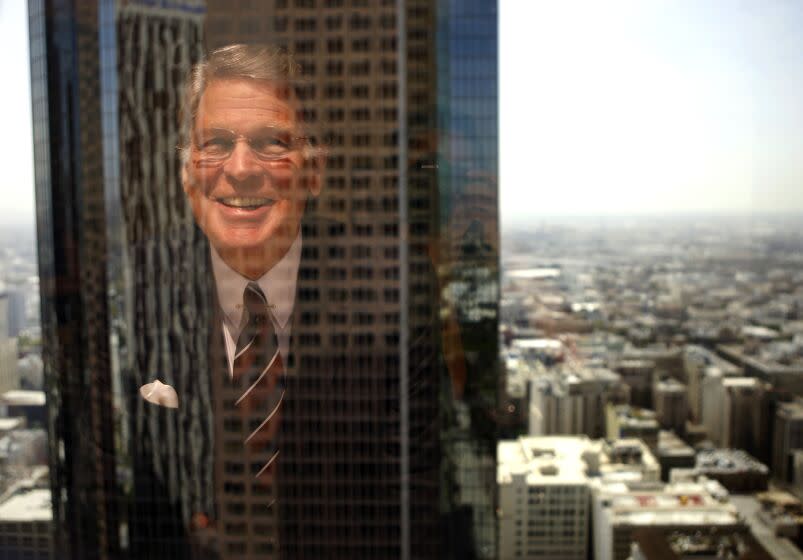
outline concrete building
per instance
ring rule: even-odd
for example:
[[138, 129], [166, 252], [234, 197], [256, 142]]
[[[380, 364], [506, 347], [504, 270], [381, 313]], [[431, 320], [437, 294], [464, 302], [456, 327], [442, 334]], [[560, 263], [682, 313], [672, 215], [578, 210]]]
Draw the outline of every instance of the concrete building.
[[564, 369], [530, 380], [529, 425], [529, 434], [535, 436], [558, 435], [576, 435], [583, 434], [593, 438], [603, 436], [605, 432], [604, 412], [608, 404], [627, 402], [628, 390], [623, 384], [619, 375], [607, 369]]
[[7, 391], [18, 387], [19, 381], [16, 369], [17, 355], [17, 350], [16, 339], [10, 336], [10, 326], [8, 321], [9, 307], [10, 301], [7, 292], [0, 292], [0, 392]]
[[582, 456], [589, 443], [586, 438], [570, 437], [548, 437], [528, 438], [522, 437], [517, 440], [499, 442], [497, 449], [497, 482], [499, 489], [499, 558], [561, 558], [583, 560], [587, 558], [589, 519], [589, 496], [588, 477]]
[[630, 560], [696, 560], [702, 558], [748, 558], [752, 560], [770, 560], [774, 558], [748, 530], [726, 531], [714, 531], [702, 533], [697, 529], [689, 528], [667, 533], [658, 529], [647, 528], [635, 532], [631, 550]]
[[676, 433], [681, 434], [685, 433], [686, 426], [686, 421], [688, 417], [688, 407], [687, 390], [686, 386], [673, 378], [667, 378], [656, 383], [654, 387], [654, 401], [656, 417], [661, 427], [666, 430], [672, 430]]
[[[735, 365], [721, 358], [716, 354], [700, 346], [690, 345], [684, 348], [683, 358], [684, 362], [684, 368], [687, 384], [689, 412], [692, 420], [696, 423], [702, 423], [702, 387], [703, 379], [709, 375], [718, 375], [722, 377], [734, 377], [743, 375], [742, 369]], [[710, 373], [717, 370], [718, 374]]]
[[606, 424], [607, 438], [613, 440], [624, 438], [633, 438], [640, 439], [652, 449], [656, 448], [658, 440], [659, 425], [654, 411], [629, 405], [608, 405], [606, 409]]
[[51, 539], [52, 512], [51, 507], [51, 490], [31, 487], [22, 489], [14, 493], [0, 504], [0, 552], [3, 558], [13, 559], [48, 560], [54, 558], [54, 552], [52, 548]]
[[674, 432], [668, 431], [659, 431], [657, 447], [655, 452], [658, 460], [661, 466], [661, 479], [665, 482], [669, 480], [672, 469], [689, 469], [694, 467], [696, 460], [696, 454], [693, 448], [677, 436]]
[[717, 482], [701, 478], [696, 481], [665, 484], [621, 483], [602, 485], [593, 492], [593, 540], [596, 560], [626, 560], [631, 552], [631, 545], [638, 530], [651, 529], [664, 534], [703, 527], [720, 532], [740, 532], [746, 529], [734, 506], [727, 502], [727, 491]]
[[628, 359], [621, 361], [614, 365], [613, 369], [622, 376], [622, 381], [628, 385], [630, 389], [631, 404], [644, 408], [652, 408], [652, 393], [653, 377], [656, 371], [656, 366], [653, 361], [642, 359]]
[[767, 435], [770, 429], [767, 407], [768, 392], [771, 386], [759, 379], [751, 378], [727, 378], [722, 381], [724, 398], [720, 406], [723, 413], [721, 447], [742, 449], [762, 460], [768, 457], [768, 453], [770, 441]]
[[694, 469], [694, 473], [719, 482], [731, 493], [751, 493], [768, 489], [769, 468], [741, 449], [714, 449], [700, 451], [697, 455]]
[[708, 437], [717, 447], [743, 449], [763, 460], [769, 447], [766, 435], [769, 431], [767, 399], [770, 387], [760, 379], [748, 377], [725, 377], [721, 371], [708, 371], [703, 383], [703, 405], [702, 416]]
[[497, 447], [497, 482], [499, 486], [499, 558], [588, 558], [590, 488], [602, 485], [620, 483], [657, 483], [660, 473], [658, 462], [644, 443], [638, 440], [621, 440], [613, 442], [602, 440], [592, 440], [584, 436], [552, 436], [548, 437], [521, 437], [516, 440], [500, 441]]
[[[792, 402], [786, 403], [779, 403], [775, 417], [772, 452], [772, 474], [778, 480], [785, 483], [793, 483], [795, 478], [795, 451], [803, 449], [803, 399], [798, 398]], [[803, 459], [799, 464], [803, 465]]]
[[649, 448], [641, 439], [619, 439], [614, 441], [606, 440], [597, 440], [591, 443], [587, 452], [583, 453], [583, 458], [586, 463], [589, 476], [602, 482], [631, 481], [657, 482], [660, 478], [661, 472], [660, 464]]
[[0, 395], [0, 408], [5, 412], [4, 416], [14, 417], [21, 416], [25, 417], [29, 426], [39, 426], [44, 427], [46, 419], [46, 400], [44, 391], [18, 390], [9, 390]]

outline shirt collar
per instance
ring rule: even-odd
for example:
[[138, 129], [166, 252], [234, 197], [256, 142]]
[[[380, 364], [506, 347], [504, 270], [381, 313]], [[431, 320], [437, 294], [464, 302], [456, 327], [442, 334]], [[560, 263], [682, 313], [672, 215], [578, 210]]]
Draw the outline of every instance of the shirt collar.
[[[300, 232], [285, 255], [257, 281], [268, 301], [272, 315], [280, 328], [284, 328], [292, 314], [296, 290], [297, 277], [300, 261], [302, 244]], [[239, 328], [242, 317], [243, 293], [250, 280], [241, 275], [229, 267], [210, 244], [212, 265], [215, 278], [219, 303], [230, 325], [235, 328]]]

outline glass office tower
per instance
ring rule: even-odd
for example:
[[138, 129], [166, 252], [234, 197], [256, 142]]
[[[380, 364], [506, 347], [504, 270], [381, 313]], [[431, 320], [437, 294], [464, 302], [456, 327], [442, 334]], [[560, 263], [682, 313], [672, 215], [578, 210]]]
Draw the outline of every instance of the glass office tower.
[[[345, 0], [55, 2], [30, 0], [38, 223], [53, 495], [60, 549], [71, 558], [391, 558], [492, 557], [494, 553], [494, 450], [496, 433], [498, 253], [496, 103], [496, 7], [472, 2]], [[326, 151], [321, 196], [308, 202], [302, 226], [303, 247], [292, 327], [294, 358], [288, 365], [279, 442], [281, 460], [277, 477], [268, 485], [253, 482], [259, 458], [242, 451], [242, 435], [262, 417], [239, 418], [216, 373], [221, 363], [209, 245], [194, 221], [182, 186], [181, 132], [182, 86], [194, 64], [214, 49], [232, 43], [266, 43], [286, 48], [298, 64], [298, 120]], [[144, 401], [139, 389], [157, 378], [183, 395], [177, 410]]]

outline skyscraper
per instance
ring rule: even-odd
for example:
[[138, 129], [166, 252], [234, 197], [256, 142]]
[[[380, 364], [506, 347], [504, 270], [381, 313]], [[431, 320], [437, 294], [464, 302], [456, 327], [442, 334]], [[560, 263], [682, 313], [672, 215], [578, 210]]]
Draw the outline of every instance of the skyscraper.
[[[114, 557], [121, 549], [135, 557], [164, 556], [383, 558], [492, 557], [495, 551], [494, 507], [498, 268], [496, 88], [496, 8], [494, 3], [363, 0], [275, 0], [268, 2], [100, 2], [74, 7], [31, 1], [38, 219], [43, 297], [43, 330], [49, 398], [55, 515], [68, 555], [84, 558]], [[253, 465], [233, 441], [244, 426], [226, 420], [231, 403], [215, 386], [209, 354], [212, 281], [205, 271], [209, 252], [183, 198], [179, 152], [181, 84], [203, 53], [229, 43], [275, 43], [293, 54], [302, 75], [295, 92], [305, 108], [297, 116], [327, 150], [322, 196], [307, 206], [293, 337], [304, 353], [289, 368], [280, 439], [281, 475], [276, 488], [251, 483]], [[171, 414], [142, 401], [137, 388], [157, 378], [190, 396], [191, 405]], [[92, 433], [92, 453], [76, 456], [80, 433]], [[66, 337], [77, 337], [81, 344], [58, 344]], [[81, 265], [94, 273], [88, 286]], [[82, 414], [69, 413], [86, 401]]]

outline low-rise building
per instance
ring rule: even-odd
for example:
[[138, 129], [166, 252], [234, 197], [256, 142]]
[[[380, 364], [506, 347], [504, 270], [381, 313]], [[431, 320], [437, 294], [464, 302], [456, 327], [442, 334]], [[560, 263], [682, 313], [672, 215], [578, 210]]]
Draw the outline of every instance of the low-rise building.
[[691, 560], [725, 558], [737, 558], [755, 560], [770, 560], [774, 558], [748, 530], [730, 531], [708, 531], [702, 532], [696, 528], [687, 528], [673, 531], [668, 533], [658, 529], [649, 528], [639, 530], [634, 533], [634, 540], [632, 544], [630, 560]]
[[46, 413], [45, 404], [46, 400], [44, 391], [22, 390], [10, 390], [0, 395], [0, 412], [5, 411], [2, 415], [7, 417], [24, 416], [27, 420], [29, 426], [39, 426], [44, 427], [46, 420]]
[[22, 558], [34, 560], [50, 560], [53, 556], [51, 537], [52, 516], [51, 493], [50, 489], [27, 487], [18, 490], [0, 504], [0, 550], [5, 558]]
[[768, 486], [769, 468], [741, 449], [713, 449], [699, 451], [697, 455], [694, 470], [697, 475], [702, 475], [719, 482], [731, 493], [750, 493], [766, 490]]
[[606, 410], [606, 424], [607, 438], [613, 440], [624, 438], [639, 439], [643, 441], [652, 449], [656, 448], [658, 439], [659, 425], [654, 411], [629, 405], [609, 405]]
[[661, 467], [661, 479], [666, 482], [670, 479], [670, 474], [673, 469], [690, 469], [694, 467], [696, 460], [696, 453], [693, 448], [671, 431], [660, 431], [656, 451], [656, 455]]
[[593, 535], [596, 560], [626, 560], [631, 552], [631, 544], [640, 530], [649, 529], [657, 531], [661, 534], [670, 534], [676, 531], [695, 530], [701, 527], [723, 533], [742, 532], [746, 530], [746, 526], [733, 505], [728, 502], [727, 492], [719, 483], [701, 477], [698, 481], [677, 482], [668, 484], [620, 483], [603, 484], [593, 492]]

